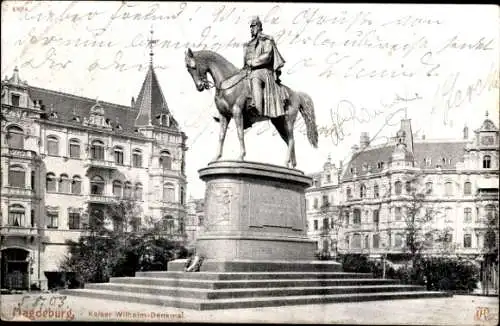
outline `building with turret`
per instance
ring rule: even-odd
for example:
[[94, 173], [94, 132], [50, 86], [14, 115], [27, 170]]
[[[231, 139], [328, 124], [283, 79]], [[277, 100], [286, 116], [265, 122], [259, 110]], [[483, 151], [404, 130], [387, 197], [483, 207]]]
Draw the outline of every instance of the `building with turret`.
[[21, 78], [22, 71], [15, 69], [12, 76], [2, 81], [1, 162], [1, 216], [0, 220], [1, 248], [1, 288], [27, 289], [32, 283], [47, 289], [48, 274], [59, 271], [59, 265], [67, 252], [66, 240], [77, 241], [92, 212], [122, 199], [135, 201], [139, 211], [139, 218], [149, 217], [163, 221], [166, 233], [180, 241], [185, 237], [186, 193], [185, 157], [187, 138], [174, 117], [163, 94], [151, 60], [145, 77], [136, 99], [132, 98], [130, 105], [120, 105], [30, 85]]
[[451, 253], [475, 258], [484, 252], [489, 231], [493, 228], [498, 239], [499, 162], [499, 129], [486, 115], [484, 122], [470, 136], [468, 128], [464, 128], [462, 137], [450, 140], [415, 139], [409, 119], [402, 119], [400, 128], [387, 144], [371, 146], [368, 134], [361, 133], [360, 144], [353, 147], [351, 158], [344, 166], [335, 167], [328, 161], [321, 172], [310, 175], [315, 179], [314, 185], [307, 190], [308, 235], [318, 241], [318, 250], [328, 252], [333, 256], [339, 253], [353, 253], [374, 255], [389, 254], [395, 257], [408, 253], [410, 243], [415, 242], [409, 237], [413, 215], [417, 221], [416, 226], [425, 239], [418, 239], [424, 253], [433, 255]]

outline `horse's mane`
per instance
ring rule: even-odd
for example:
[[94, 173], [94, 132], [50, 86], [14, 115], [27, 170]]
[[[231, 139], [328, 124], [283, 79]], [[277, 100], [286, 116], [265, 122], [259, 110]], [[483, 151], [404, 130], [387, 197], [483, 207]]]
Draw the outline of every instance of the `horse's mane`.
[[236, 74], [240, 70], [235, 66], [223, 56], [215, 52], [208, 50], [201, 50], [199, 51], [193, 52], [196, 61], [202, 64], [206, 64], [209, 62], [215, 62], [224, 70], [230, 75]]

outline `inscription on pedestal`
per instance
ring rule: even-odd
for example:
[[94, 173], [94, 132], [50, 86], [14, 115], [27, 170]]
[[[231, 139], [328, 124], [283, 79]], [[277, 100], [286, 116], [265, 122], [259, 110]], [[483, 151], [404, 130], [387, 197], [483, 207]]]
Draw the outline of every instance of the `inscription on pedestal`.
[[266, 227], [264, 226], [286, 228], [297, 230], [301, 230], [304, 228], [302, 220], [303, 209], [302, 198], [298, 193], [292, 190], [284, 189], [277, 189], [271, 186], [255, 185], [249, 185], [248, 201], [249, 219], [249, 226]]

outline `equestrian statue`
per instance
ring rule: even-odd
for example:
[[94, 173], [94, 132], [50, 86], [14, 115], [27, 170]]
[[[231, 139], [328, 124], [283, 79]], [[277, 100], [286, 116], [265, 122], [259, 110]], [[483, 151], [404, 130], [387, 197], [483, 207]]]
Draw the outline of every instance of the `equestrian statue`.
[[[219, 115], [213, 118], [220, 124], [220, 130], [218, 146], [214, 162], [221, 158], [228, 124], [231, 119], [235, 120], [240, 147], [240, 160], [244, 160], [245, 155], [244, 130], [250, 127], [256, 122], [270, 120], [288, 147], [285, 167], [296, 167], [295, 143], [293, 131], [298, 112], [300, 112], [305, 122], [308, 140], [315, 149], [318, 143], [318, 138], [313, 101], [306, 93], [294, 91], [281, 83], [280, 77], [285, 61], [279, 52], [273, 38], [262, 33], [262, 24], [259, 18], [255, 16], [250, 23], [251, 39], [244, 47], [244, 65], [242, 69], [237, 68], [220, 54], [207, 50], [197, 51], [187, 50], [185, 57], [186, 67], [192, 78], [198, 91], [215, 88], [215, 102]], [[208, 75], [212, 78], [213, 82], [208, 80]]]

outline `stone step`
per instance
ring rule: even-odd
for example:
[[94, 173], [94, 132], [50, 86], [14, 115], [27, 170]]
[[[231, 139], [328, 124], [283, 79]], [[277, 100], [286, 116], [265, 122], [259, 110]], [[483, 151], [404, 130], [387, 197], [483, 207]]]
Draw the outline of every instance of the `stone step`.
[[151, 285], [128, 284], [114, 283], [95, 283], [93, 284], [88, 284], [84, 287], [88, 289], [130, 292], [167, 296], [188, 298], [211, 299], [237, 298], [254, 297], [265, 297], [309, 295], [328, 295], [333, 294], [356, 293], [390, 292], [403, 291], [407, 292], [412, 291], [421, 291], [425, 289], [421, 286], [407, 285], [376, 285], [354, 286], [339, 286], [317, 287], [287, 287], [265, 288], [252, 288], [220, 289], [216, 290], [191, 288], [170, 287]]
[[389, 279], [301, 279], [285, 279], [243, 280], [220, 280], [174, 279], [143, 277], [118, 277], [110, 279], [110, 283], [122, 283], [148, 285], [176, 287], [191, 288], [216, 289], [235, 288], [258, 288], [281, 287], [310, 287], [331, 286], [364, 285], [391, 284], [399, 284], [399, 280]]
[[442, 292], [419, 291], [384, 292], [368, 293], [356, 293], [324, 295], [298, 296], [276, 297], [242, 298], [220, 299], [209, 300], [199, 299], [183, 298], [142, 293], [86, 289], [76, 289], [72, 290], [65, 290], [61, 293], [68, 295], [129, 302], [155, 305], [187, 309], [203, 310], [220, 309], [245, 308], [292, 305], [315, 304], [320, 304], [342, 302], [354, 302], [378, 300], [393, 300], [406, 299], [427, 298], [448, 297], [452, 295]]
[[149, 277], [175, 279], [194, 279], [217, 280], [236, 280], [269, 279], [303, 279], [307, 278], [316, 279], [342, 279], [349, 278], [353, 279], [362, 278], [374, 278], [371, 273], [334, 272], [264, 272], [227, 272], [223, 273], [219, 272], [197, 272], [193, 273], [183, 272], [161, 271], [150, 271], [146, 272], [136, 272], [135, 277]]

